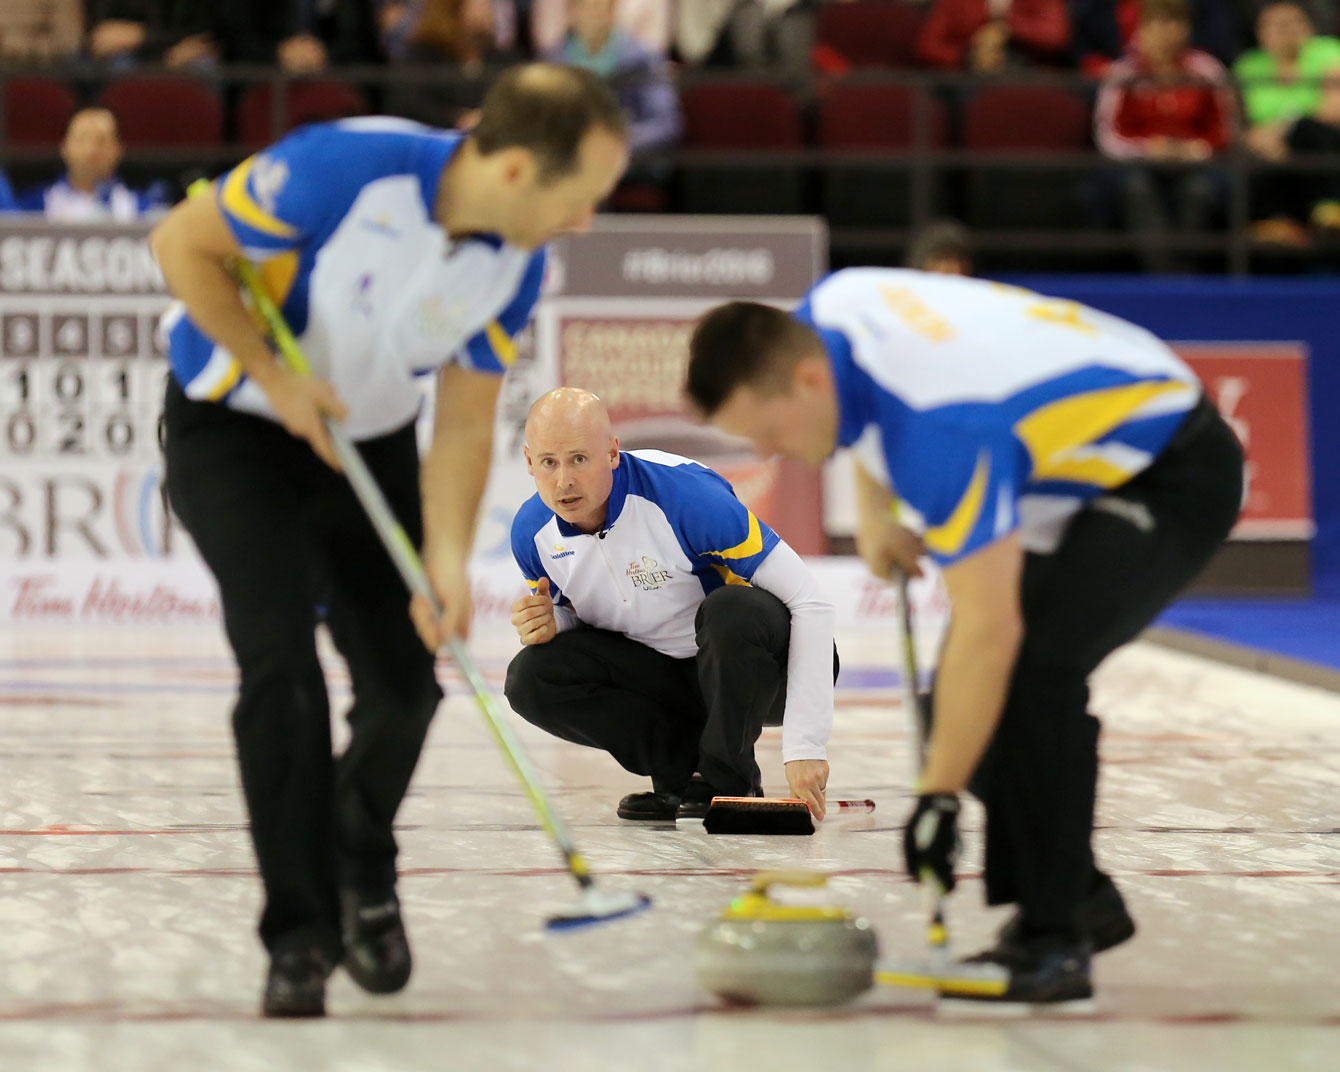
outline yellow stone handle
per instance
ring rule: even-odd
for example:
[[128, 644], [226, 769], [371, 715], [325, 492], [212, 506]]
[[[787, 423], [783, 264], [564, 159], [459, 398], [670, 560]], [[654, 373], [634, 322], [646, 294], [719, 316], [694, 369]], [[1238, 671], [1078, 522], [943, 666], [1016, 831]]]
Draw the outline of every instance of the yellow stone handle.
[[821, 887], [825, 885], [829, 877], [826, 873], [800, 870], [771, 870], [758, 872], [753, 878], [750, 893], [765, 896], [772, 885], [783, 885], [799, 887]]

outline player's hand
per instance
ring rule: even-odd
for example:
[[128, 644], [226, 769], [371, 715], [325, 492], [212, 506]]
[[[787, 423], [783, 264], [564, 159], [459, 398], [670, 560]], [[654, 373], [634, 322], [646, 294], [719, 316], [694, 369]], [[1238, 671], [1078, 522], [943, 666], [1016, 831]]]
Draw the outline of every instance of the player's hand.
[[792, 798], [805, 799], [815, 820], [823, 820], [826, 812], [825, 792], [829, 774], [829, 764], [824, 760], [796, 760], [785, 763], [785, 772]]
[[948, 793], [929, 793], [920, 796], [904, 830], [904, 847], [906, 867], [910, 876], [920, 882], [922, 873], [928, 870], [946, 893], [953, 891], [956, 882], [954, 868], [961, 851], [957, 825], [960, 804], [957, 795]]
[[901, 572], [910, 578], [923, 576], [919, 558], [925, 552], [922, 540], [916, 533], [891, 519], [880, 518], [860, 523], [855, 534], [856, 550], [874, 576], [886, 580], [892, 579], [896, 572]]
[[546, 643], [553, 639], [557, 632], [554, 606], [549, 591], [549, 577], [541, 576], [534, 593], [517, 599], [512, 606], [512, 622], [523, 645], [532, 645]]
[[435, 652], [452, 639], [464, 641], [468, 637], [473, 611], [473, 602], [468, 575], [464, 567], [435, 567], [430, 561], [427, 571], [443, 613], [437, 615], [427, 599], [418, 593], [411, 597], [410, 614], [418, 634], [429, 651]]
[[279, 421], [290, 434], [307, 441], [320, 458], [337, 471], [340, 466], [323, 419], [326, 415], [342, 421], [347, 417], [347, 408], [339, 398], [332, 386], [324, 381], [280, 367], [273, 378], [264, 387]]

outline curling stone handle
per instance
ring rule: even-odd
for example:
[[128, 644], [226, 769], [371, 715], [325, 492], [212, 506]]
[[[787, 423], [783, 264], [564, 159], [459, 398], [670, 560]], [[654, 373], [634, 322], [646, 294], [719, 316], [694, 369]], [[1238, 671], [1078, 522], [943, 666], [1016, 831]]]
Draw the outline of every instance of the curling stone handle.
[[772, 870], [758, 872], [752, 880], [751, 893], [765, 896], [772, 885], [783, 885], [799, 887], [820, 887], [826, 884], [829, 875], [821, 872], [794, 870]]

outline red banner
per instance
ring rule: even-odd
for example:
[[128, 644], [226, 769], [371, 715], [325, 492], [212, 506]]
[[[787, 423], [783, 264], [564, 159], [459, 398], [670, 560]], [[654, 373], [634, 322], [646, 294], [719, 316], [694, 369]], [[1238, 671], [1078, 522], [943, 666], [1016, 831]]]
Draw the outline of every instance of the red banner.
[[1315, 529], [1312, 509], [1306, 365], [1307, 347], [1301, 342], [1222, 343], [1174, 343], [1174, 349], [1193, 368], [1246, 450], [1246, 500], [1243, 514], [1233, 534], [1238, 539], [1310, 539]]

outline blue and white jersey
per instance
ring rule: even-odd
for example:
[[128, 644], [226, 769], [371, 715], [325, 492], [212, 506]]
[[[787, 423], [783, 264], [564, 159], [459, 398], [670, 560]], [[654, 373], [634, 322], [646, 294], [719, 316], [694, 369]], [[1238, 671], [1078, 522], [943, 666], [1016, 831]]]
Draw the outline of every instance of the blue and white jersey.
[[1070, 518], [1089, 500], [1132, 479], [1155, 460], [1202, 392], [1194, 373], [1156, 336], [1133, 324], [1082, 305], [991, 282], [909, 270], [871, 269], [840, 270], [814, 286], [795, 316], [818, 330], [832, 361], [839, 401], [838, 445], [855, 448], [860, 465], [922, 516], [926, 546], [938, 562], [948, 565], [1017, 530], [1026, 550], [1045, 553], [1055, 549]]
[[[317, 376], [330, 382], [349, 409], [348, 430], [354, 438], [373, 438], [414, 419], [421, 399], [414, 379], [453, 360], [468, 368], [500, 375], [515, 356], [514, 336], [525, 326], [540, 291], [546, 255], [516, 247], [491, 234], [450, 239], [433, 217], [439, 179], [463, 137], [401, 120], [373, 117], [306, 126], [237, 166], [215, 184], [216, 203], [246, 256], [254, 262]], [[191, 398], [223, 401], [237, 409], [272, 417], [265, 393], [244, 375], [232, 355], [203, 334], [177, 302], [162, 320], [174, 375]]]
[[49, 219], [67, 222], [128, 222], [136, 220], [147, 214], [167, 207], [164, 183], [156, 183], [141, 191], [134, 190], [115, 178], [101, 183], [90, 193], [71, 186], [66, 176], [56, 181], [25, 192], [17, 198], [14, 206], [21, 210], [42, 213]]
[[780, 538], [739, 501], [728, 482], [712, 470], [684, 457], [652, 450], [622, 451], [613, 479], [604, 528], [596, 534], [584, 534], [555, 515], [535, 494], [519, 509], [512, 526], [512, 548], [516, 562], [533, 591], [542, 575], [548, 577], [555, 606], [571, 608], [583, 623], [620, 633], [676, 659], [696, 656], [695, 615], [705, 595], [728, 583], [747, 584]]

